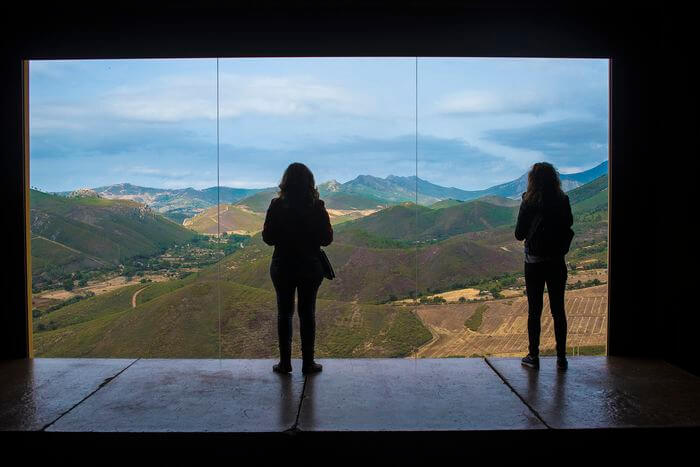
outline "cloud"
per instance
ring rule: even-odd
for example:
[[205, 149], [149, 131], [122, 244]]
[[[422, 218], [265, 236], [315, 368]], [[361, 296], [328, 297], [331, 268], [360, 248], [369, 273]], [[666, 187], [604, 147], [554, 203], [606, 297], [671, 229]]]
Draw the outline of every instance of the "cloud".
[[199, 174], [195, 174], [192, 170], [178, 170], [166, 169], [159, 167], [153, 167], [137, 165], [135, 166], [122, 166], [115, 169], [118, 170], [123, 174], [128, 174], [138, 176], [148, 176], [166, 180], [173, 180], [177, 181], [190, 179]]
[[119, 125], [113, 126], [100, 122], [92, 127], [71, 131], [64, 131], [60, 129], [44, 129], [32, 133], [30, 148], [32, 159], [61, 158], [83, 156], [122, 156], [131, 152], [160, 158], [181, 155], [185, 155], [196, 160], [209, 157], [215, 159], [216, 152], [215, 127], [208, 128], [209, 138], [206, 137], [204, 132], [178, 126], [160, 125]]
[[[322, 83], [306, 77], [245, 76], [221, 72], [219, 88], [219, 118], [234, 118], [247, 115], [288, 116], [306, 115], [321, 112], [357, 114], [360, 109], [358, 98], [342, 88]], [[216, 76], [163, 76], [147, 84], [123, 86], [107, 93], [103, 98], [103, 108], [110, 114], [124, 119], [155, 122], [176, 122], [197, 119], [215, 120], [217, 116]]]
[[438, 113], [449, 115], [475, 115], [512, 113], [539, 115], [553, 106], [554, 97], [542, 93], [531, 91], [520, 91], [516, 93], [498, 93], [491, 91], [480, 91], [471, 90], [454, 93], [440, 98], [435, 107]]
[[[246, 186], [260, 187], [276, 185], [286, 165], [294, 161], [306, 162], [314, 172], [319, 183], [334, 178], [342, 182], [347, 181], [363, 173], [381, 177], [389, 175], [416, 175], [416, 136], [410, 133], [398, 136], [385, 138], [353, 136], [327, 142], [301, 142], [297, 145], [280, 150], [274, 150], [251, 147], [222, 146], [221, 155], [223, 179], [235, 172], [237, 180], [261, 180], [259, 184]], [[478, 189], [490, 186], [493, 178], [505, 181], [514, 174], [514, 167], [503, 158], [490, 154], [459, 138], [443, 138], [431, 135], [419, 134], [417, 141], [419, 176], [435, 183], [469, 189]]]
[[567, 167], [587, 166], [590, 161], [599, 161], [607, 158], [608, 146], [608, 136], [607, 119], [564, 119], [519, 128], [501, 129], [490, 130], [485, 132], [485, 138], [496, 143], [515, 148], [536, 151], [542, 154], [546, 160], [558, 166]]

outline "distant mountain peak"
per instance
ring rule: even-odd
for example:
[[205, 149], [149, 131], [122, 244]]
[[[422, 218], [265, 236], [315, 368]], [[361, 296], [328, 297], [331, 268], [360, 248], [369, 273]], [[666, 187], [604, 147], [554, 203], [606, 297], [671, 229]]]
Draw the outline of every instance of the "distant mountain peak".
[[74, 198], [101, 198], [101, 196], [95, 191], [89, 188], [83, 188], [72, 191], [67, 197]]
[[319, 185], [319, 188], [323, 189], [329, 192], [336, 192], [340, 191], [341, 187], [341, 185], [337, 180], [333, 179], [328, 181], [327, 181]]

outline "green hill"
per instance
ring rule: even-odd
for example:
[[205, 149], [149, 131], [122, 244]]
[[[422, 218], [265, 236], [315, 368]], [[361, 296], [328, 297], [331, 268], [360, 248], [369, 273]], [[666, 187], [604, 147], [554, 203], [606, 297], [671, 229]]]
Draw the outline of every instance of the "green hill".
[[183, 242], [193, 237], [195, 233], [137, 203], [123, 200], [110, 200], [94, 197], [62, 197], [30, 190], [30, 225], [32, 240], [32, 279], [38, 283], [42, 282], [42, 275], [55, 270], [70, 272], [109, 265], [114, 266], [125, 258], [141, 255], [153, 255], [176, 242]]
[[[417, 289], [425, 292], [429, 288], [447, 288], [455, 283], [460, 283], [470, 279], [485, 279], [504, 273], [512, 273], [522, 269], [522, 254], [518, 251], [505, 251], [498, 246], [470, 240], [467, 233], [433, 245], [418, 247], [416, 259], [416, 248], [370, 248], [336, 242], [324, 248], [338, 276], [333, 281], [324, 281], [319, 292], [319, 297], [336, 300], [376, 303], [388, 300], [390, 296], [406, 297]], [[257, 234], [245, 248], [225, 258], [221, 263], [222, 279], [274, 291], [269, 275], [269, 270], [272, 248], [264, 244]], [[416, 269], [418, 265], [418, 284], [416, 284]], [[214, 270], [206, 274], [215, 274]]]
[[374, 209], [386, 207], [388, 205], [387, 201], [381, 198], [355, 193], [332, 192], [320, 197], [324, 200], [324, 201], [327, 208], [333, 209], [350, 210], [355, 210]]
[[362, 231], [374, 236], [402, 242], [427, 241], [441, 241], [455, 235], [486, 230], [514, 223], [517, 213], [517, 208], [500, 206], [481, 201], [470, 201], [439, 209], [433, 209], [408, 203], [393, 206], [357, 220], [346, 222], [337, 227], [338, 238], [347, 243], [351, 243], [350, 237], [357, 235], [351, 231]]
[[[219, 296], [221, 301], [222, 356], [228, 358], [272, 358], [277, 356], [275, 293], [227, 281], [217, 281], [208, 273], [187, 282], [160, 288], [160, 293], [135, 308], [131, 307], [130, 296], [141, 286], [132, 286], [68, 306], [40, 318], [39, 323], [53, 321], [56, 329], [34, 333], [36, 356], [111, 357], [155, 357], [210, 358], [219, 356]], [[318, 357], [394, 357], [405, 356], [431, 338], [429, 332], [408, 308], [385, 305], [369, 305], [320, 299], [317, 304], [317, 326], [316, 353]], [[294, 355], [299, 356], [298, 337], [294, 341]]]
[[218, 211], [216, 206], [209, 208], [193, 217], [185, 220], [182, 225], [200, 233], [211, 234], [217, 234], [218, 230], [217, 225], [217, 219], [219, 220], [221, 233], [226, 232], [231, 232], [248, 235], [255, 233], [263, 229], [264, 217], [264, 213], [249, 211], [241, 206], [225, 204]]
[[572, 207], [572, 211], [575, 215], [593, 211], [597, 211], [602, 209], [607, 210], [608, 206], [608, 175], [606, 174], [587, 184], [581, 186], [567, 193]]
[[453, 206], [458, 205], [464, 202], [464, 201], [452, 199], [445, 199], [432, 204], [429, 207], [432, 209], [440, 209]]
[[242, 199], [234, 204], [255, 212], [262, 213], [266, 213], [272, 199], [276, 197], [278, 192], [275, 190], [271, 190], [267, 191], [262, 191]]
[[520, 203], [520, 200], [516, 200], [500, 196], [492, 195], [489, 195], [478, 198], [478, 201], [481, 201], [499, 206], [510, 207], [519, 207]]
[[[376, 209], [387, 206], [387, 201], [381, 198], [359, 193], [339, 192], [324, 192], [321, 197], [324, 201], [326, 207], [330, 209], [351, 210]], [[277, 191], [271, 190], [256, 193], [237, 202], [235, 205], [244, 207], [252, 211], [262, 213], [266, 212], [272, 199], [277, 196]]]

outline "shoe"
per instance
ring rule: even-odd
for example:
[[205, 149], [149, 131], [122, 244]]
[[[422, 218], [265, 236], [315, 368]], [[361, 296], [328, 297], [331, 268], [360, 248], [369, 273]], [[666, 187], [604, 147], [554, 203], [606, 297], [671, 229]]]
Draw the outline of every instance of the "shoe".
[[557, 363], [556, 365], [558, 370], [566, 370], [568, 367], [568, 362], [566, 358], [567, 357], [557, 357]]
[[279, 363], [273, 365], [273, 371], [277, 373], [284, 374], [288, 374], [292, 372], [292, 369], [291, 364], [285, 364]]
[[309, 374], [318, 373], [322, 371], [323, 366], [320, 364], [313, 362], [309, 364], [304, 364], [302, 368], [302, 373], [305, 374]]
[[537, 356], [534, 357], [529, 354], [520, 361], [523, 366], [527, 366], [535, 369], [539, 369], [539, 357]]

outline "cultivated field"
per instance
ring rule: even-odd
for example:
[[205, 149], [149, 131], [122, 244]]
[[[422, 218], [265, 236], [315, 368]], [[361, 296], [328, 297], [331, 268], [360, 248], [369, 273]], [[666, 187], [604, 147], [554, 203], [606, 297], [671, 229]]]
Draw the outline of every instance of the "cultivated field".
[[[526, 355], [528, 346], [527, 327], [527, 297], [521, 296], [517, 298], [490, 301], [479, 303], [436, 305], [422, 305], [417, 308], [417, 314], [433, 335], [433, 339], [419, 349], [414, 355], [418, 357], [491, 356], [517, 356]], [[570, 290], [566, 292], [566, 312], [568, 324], [567, 347], [577, 348], [584, 348], [583, 352], [590, 352], [592, 347], [602, 352], [606, 343], [607, 327], [607, 284], [578, 290]], [[541, 352], [553, 351], [555, 347], [553, 324], [549, 307], [549, 301], [545, 293], [544, 308], [542, 318]], [[476, 331], [469, 329], [464, 323], [476, 313], [482, 313], [480, 324]]]
[[[77, 287], [70, 291], [62, 289], [48, 291], [31, 295], [34, 301], [59, 300], [66, 300], [78, 295], [82, 295], [88, 292], [98, 295], [113, 291], [118, 289], [139, 283], [139, 280], [129, 280], [123, 276], [116, 276], [105, 280], [92, 283], [84, 287]], [[144, 276], [136, 279], [147, 279], [153, 282], [163, 282], [171, 279], [163, 274], [144, 274]]]

